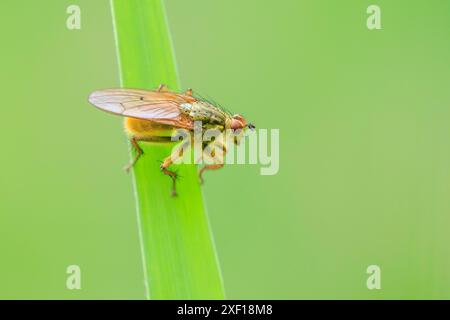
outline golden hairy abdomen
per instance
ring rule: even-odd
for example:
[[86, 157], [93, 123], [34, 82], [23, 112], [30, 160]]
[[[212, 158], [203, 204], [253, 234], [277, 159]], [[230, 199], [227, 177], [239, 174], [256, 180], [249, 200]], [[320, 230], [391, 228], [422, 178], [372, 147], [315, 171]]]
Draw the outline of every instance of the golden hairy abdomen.
[[125, 130], [128, 135], [135, 136], [136, 138], [155, 137], [169, 137], [172, 135], [174, 128], [171, 126], [154, 122], [147, 120], [132, 118], [125, 118], [124, 124]]

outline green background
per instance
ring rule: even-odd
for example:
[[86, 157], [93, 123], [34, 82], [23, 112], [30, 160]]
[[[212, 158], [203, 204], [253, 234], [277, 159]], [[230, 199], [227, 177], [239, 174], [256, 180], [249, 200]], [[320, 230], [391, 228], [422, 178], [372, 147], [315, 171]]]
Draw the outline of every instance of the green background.
[[[229, 109], [243, 114], [259, 128], [280, 128], [280, 171], [275, 176], [260, 176], [258, 165], [230, 165], [219, 172], [207, 172], [204, 193], [221, 266], [228, 299], [370, 298], [450, 298], [450, 186], [450, 82], [450, 1], [421, 1], [301, 0], [261, 1], [166, 0], [166, 6], [182, 85], [218, 100]], [[6, 1], [0, 3], [1, 156], [0, 161], [0, 298], [61, 299], [144, 299], [144, 287], [131, 178], [120, 169], [128, 160], [127, 143], [121, 127], [121, 119], [96, 110], [87, 103], [87, 95], [95, 89], [119, 86], [109, 1], [101, 0]], [[366, 27], [366, 7], [371, 4], [381, 5], [383, 30], [369, 31]], [[78, 264], [82, 271], [82, 290], [66, 290], [66, 266]], [[373, 263], [382, 267], [382, 290], [366, 289], [366, 268]], [[66, 7], [77, 3], [81, 8], [82, 29], [71, 31], [66, 28]]]

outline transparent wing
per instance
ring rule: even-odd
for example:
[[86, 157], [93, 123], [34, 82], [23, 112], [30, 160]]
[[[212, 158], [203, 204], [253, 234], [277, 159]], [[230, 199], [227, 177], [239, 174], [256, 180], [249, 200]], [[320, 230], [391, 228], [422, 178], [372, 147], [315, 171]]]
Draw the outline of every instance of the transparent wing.
[[166, 119], [173, 119], [180, 117], [179, 104], [186, 102], [181, 96], [175, 93], [151, 91], [132, 89], [106, 89], [93, 92], [89, 97], [89, 102], [98, 108], [107, 112], [128, 117], [132, 117], [149, 120]]

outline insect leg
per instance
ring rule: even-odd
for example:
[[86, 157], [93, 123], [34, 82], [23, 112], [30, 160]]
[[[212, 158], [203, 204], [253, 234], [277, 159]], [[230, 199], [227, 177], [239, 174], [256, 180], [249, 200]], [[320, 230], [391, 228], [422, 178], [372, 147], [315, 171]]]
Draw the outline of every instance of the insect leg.
[[123, 169], [127, 172], [131, 171], [130, 170], [135, 164], [143, 153], [143, 151], [139, 145], [138, 145], [136, 137], [133, 136], [130, 140], [131, 146], [136, 150], [136, 154], [132, 161], [127, 165]]
[[182, 148], [175, 148], [169, 156], [165, 158], [163, 162], [160, 167], [161, 171], [166, 175], [167, 175], [172, 178], [173, 183], [172, 188], [172, 196], [176, 196], [177, 195], [176, 190], [176, 185], [177, 173], [168, 169], [173, 163], [175, 161], [183, 156], [183, 152], [185, 148], [189, 143], [189, 141], [185, 141], [187, 142], [182, 142], [181, 147]]
[[160, 84], [158, 88], [157, 87], [157, 92], [167, 92], [168, 90], [167, 86], [164, 84]]
[[[209, 170], [217, 170], [223, 167], [224, 165], [223, 161], [225, 160], [223, 158], [221, 163], [210, 164], [206, 164], [202, 167], [199, 169], [198, 173], [200, 184], [203, 184], [204, 182], [203, 175], [204, 171]], [[221, 143], [223, 152], [223, 156], [225, 156], [227, 149], [225, 145], [226, 144]], [[209, 144], [217, 144], [217, 141], [214, 141]], [[208, 145], [205, 146], [205, 147], [206, 148]]]
[[168, 156], [161, 165], [160, 168], [162, 172], [172, 178], [172, 191], [171, 195], [174, 196], [176, 196], [177, 195], [176, 190], [176, 182], [177, 176], [176, 172], [167, 169], [172, 163], [171, 156]]
[[130, 141], [132, 148], [136, 150], [136, 155], [130, 163], [124, 167], [125, 172], [129, 172], [131, 168], [135, 165], [138, 160], [144, 153], [141, 147], [139, 146], [138, 141], [157, 142], [165, 142], [170, 141], [170, 137], [160, 137], [156, 136], [152, 137], [146, 137], [132, 136], [130, 140]]
[[204, 182], [203, 175], [204, 171], [209, 170], [217, 170], [223, 167], [224, 166], [223, 162], [222, 164], [213, 164], [205, 165], [201, 168], [200, 169], [198, 173], [200, 182], [202, 185]]

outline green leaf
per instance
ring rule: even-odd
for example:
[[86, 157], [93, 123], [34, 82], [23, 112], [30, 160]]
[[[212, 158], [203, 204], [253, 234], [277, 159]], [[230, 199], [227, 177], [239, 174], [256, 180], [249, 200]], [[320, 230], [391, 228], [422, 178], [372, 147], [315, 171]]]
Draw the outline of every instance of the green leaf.
[[[138, 161], [133, 170], [133, 176], [137, 205], [147, 297], [154, 299], [224, 299], [224, 293], [220, 271], [198, 179], [196, 166], [184, 164], [174, 166], [180, 177], [177, 183], [178, 197], [171, 197], [171, 179], [159, 170], [160, 162], [171, 153], [173, 143], [139, 143], [145, 153]], [[111, 4], [117, 44], [122, 86], [128, 88], [154, 89], [164, 82], [172, 91], [179, 90], [175, 63], [163, 5], [159, 0], [112, 0]]]

